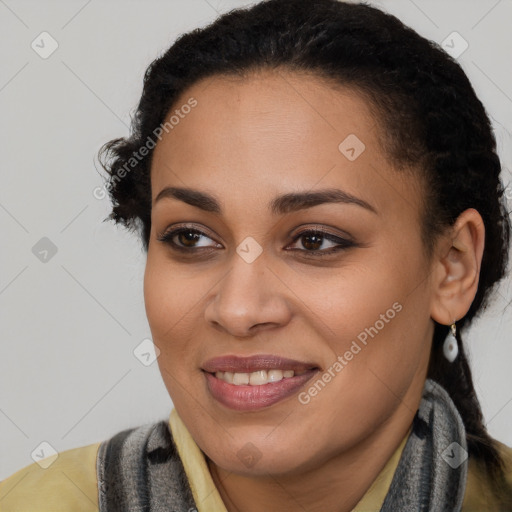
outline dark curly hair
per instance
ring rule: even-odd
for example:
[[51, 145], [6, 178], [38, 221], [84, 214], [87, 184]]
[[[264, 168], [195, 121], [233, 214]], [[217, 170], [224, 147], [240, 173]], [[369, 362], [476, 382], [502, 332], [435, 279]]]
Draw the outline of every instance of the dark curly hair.
[[431, 256], [438, 235], [451, 225], [466, 208], [474, 208], [481, 214], [485, 227], [485, 246], [476, 296], [467, 314], [458, 323], [459, 356], [452, 364], [443, 356], [442, 345], [449, 328], [436, 322], [428, 374], [448, 391], [461, 415], [466, 428], [469, 455], [481, 461], [498, 488], [504, 485], [504, 464], [496, 444], [487, 431], [460, 335], [460, 329], [470, 323], [476, 314], [487, 306], [490, 289], [505, 275], [511, 227], [500, 176], [501, 167], [489, 118], [461, 67], [436, 44], [422, 37], [394, 17], [366, 4], [355, 4], [334, 0], [266, 0], [251, 7], [231, 10], [206, 27], [181, 35], [169, 49], [149, 66], [145, 74], [143, 93], [132, 121], [132, 131], [129, 137], [112, 140], [100, 149], [100, 163], [108, 173], [106, 185], [114, 205], [109, 219], [139, 232], [147, 252], [151, 223], [151, 198], [150, 173], [152, 150], [142, 159], [132, 156], [148, 143], [187, 87], [203, 79], [217, 75], [247, 76], [249, 72], [268, 69], [282, 69], [313, 74], [333, 84], [351, 88], [364, 96], [379, 123], [382, 147], [397, 169], [416, 172], [424, 185], [422, 234], [427, 253]]

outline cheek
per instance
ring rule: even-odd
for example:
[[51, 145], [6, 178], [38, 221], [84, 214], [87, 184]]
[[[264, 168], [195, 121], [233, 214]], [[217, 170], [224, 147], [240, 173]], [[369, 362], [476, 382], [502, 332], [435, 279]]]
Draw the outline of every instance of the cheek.
[[144, 277], [144, 297], [146, 312], [152, 336], [153, 341], [160, 352], [157, 361], [162, 378], [168, 392], [175, 406], [187, 401], [190, 397], [190, 393], [197, 394], [198, 390], [192, 391], [197, 384], [196, 365], [193, 359], [197, 352], [193, 344], [198, 342], [192, 327], [198, 323], [193, 319], [194, 305], [198, 302], [186, 279], [176, 279], [176, 267], [164, 258], [159, 258], [149, 252]]
[[[420, 254], [412, 254], [412, 250], [393, 243], [379, 251], [368, 251], [367, 257], [316, 280], [313, 287], [311, 281], [301, 280], [301, 287], [293, 289], [299, 296], [308, 297], [307, 304], [316, 319], [315, 331], [330, 348], [324, 364], [336, 377], [325, 376], [329, 382], [318, 395], [318, 405], [334, 400], [344, 402], [343, 410], [357, 410], [361, 404], [370, 404], [375, 412], [396, 404], [396, 396], [400, 396], [410, 383], [425, 357], [426, 336], [429, 326], [429, 298], [427, 281], [420, 277], [426, 273]], [[360, 420], [371, 416], [366, 409]]]
[[163, 250], [156, 248], [152, 250], [150, 246], [146, 263], [144, 278], [144, 297], [147, 316], [151, 326], [158, 332], [162, 329], [168, 330], [179, 320], [191, 312], [201, 295], [201, 290], [197, 287], [198, 282], [193, 282], [192, 276], [187, 276], [186, 270], [169, 259]]
[[409, 275], [414, 274], [399, 263], [388, 263], [395, 261], [397, 256], [393, 254], [384, 255], [380, 250], [377, 258], [369, 252], [364, 254], [363, 249], [353, 261], [346, 260], [346, 264], [341, 267], [329, 269], [320, 269], [300, 279], [296, 279], [293, 285], [294, 294], [301, 298], [313, 320], [321, 330], [320, 336], [329, 342], [338, 354], [349, 348], [350, 340], [363, 339], [369, 335], [368, 330], [375, 334], [375, 326], [379, 336], [389, 331], [390, 324], [400, 324], [403, 314], [398, 312], [406, 305]]
[[191, 321], [194, 311], [194, 305], [198, 300], [197, 293], [186, 279], [175, 277], [178, 275], [176, 267], [164, 258], [151, 254], [149, 250], [144, 277], [144, 298], [146, 313], [154, 341], [161, 353], [159, 364], [162, 360], [169, 361], [177, 361], [176, 357], [169, 358], [165, 357], [167, 354], [183, 356], [191, 334], [187, 328]]

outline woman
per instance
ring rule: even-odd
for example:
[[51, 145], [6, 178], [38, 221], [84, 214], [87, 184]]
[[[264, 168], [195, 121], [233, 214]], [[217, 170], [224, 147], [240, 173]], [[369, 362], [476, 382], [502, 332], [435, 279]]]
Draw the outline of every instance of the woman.
[[[112, 219], [138, 231], [147, 253], [144, 298], [162, 377], [175, 407], [168, 421], [121, 432], [110, 440], [66, 452], [47, 470], [29, 466], [2, 482], [3, 510], [144, 510], [255, 511], [264, 510], [395, 511], [512, 510], [512, 449], [488, 436], [460, 335], [484, 306], [493, 287], [505, 274], [510, 232], [495, 141], [485, 110], [457, 62], [390, 15], [368, 6], [328, 0], [271, 0], [224, 15], [208, 27], [185, 34], [147, 70], [131, 137], [110, 141], [101, 151], [113, 205]], [[83, 492], [64, 486], [62, 474]]]

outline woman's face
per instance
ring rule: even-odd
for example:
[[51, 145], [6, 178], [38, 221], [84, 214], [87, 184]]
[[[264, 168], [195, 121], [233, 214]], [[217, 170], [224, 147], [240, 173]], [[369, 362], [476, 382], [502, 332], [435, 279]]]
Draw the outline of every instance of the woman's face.
[[[311, 469], [342, 453], [347, 453], [364, 439], [404, 434], [417, 408], [426, 375], [433, 327], [430, 317], [431, 285], [420, 229], [421, 190], [412, 177], [395, 171], [378, 143], [378, 126], [363, 99], [351, 90], [336, 91], [315, 77], [269, 71], [243, 79], [216, 77], [190, 87], [169, 114], [175, 116], [155, 148], [152, 166], [152, 224], [144, 285], [146, 311], [155, 344], [161, 352], [158, 361], [162, 376], [176, 409], [199, 446], [220, 468], [244, 474], [284, 474]], [[167, 233], [167, 242], [157, 239]]]

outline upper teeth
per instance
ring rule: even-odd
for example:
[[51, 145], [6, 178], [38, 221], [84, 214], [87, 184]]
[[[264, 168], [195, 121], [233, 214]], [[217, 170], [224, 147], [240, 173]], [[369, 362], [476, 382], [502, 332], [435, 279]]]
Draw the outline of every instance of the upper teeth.
[[218, 372], [214, 375], [219, 379], [231, 384], [238, 385], [262, 385], [271, 382], [277, 382], [285, 378], [292, 378], [295, 374], [295, 370], [287, 370], [283, 371], [278, 369], [274, 369], [270, 370], [262, 370], [249, 373]]

